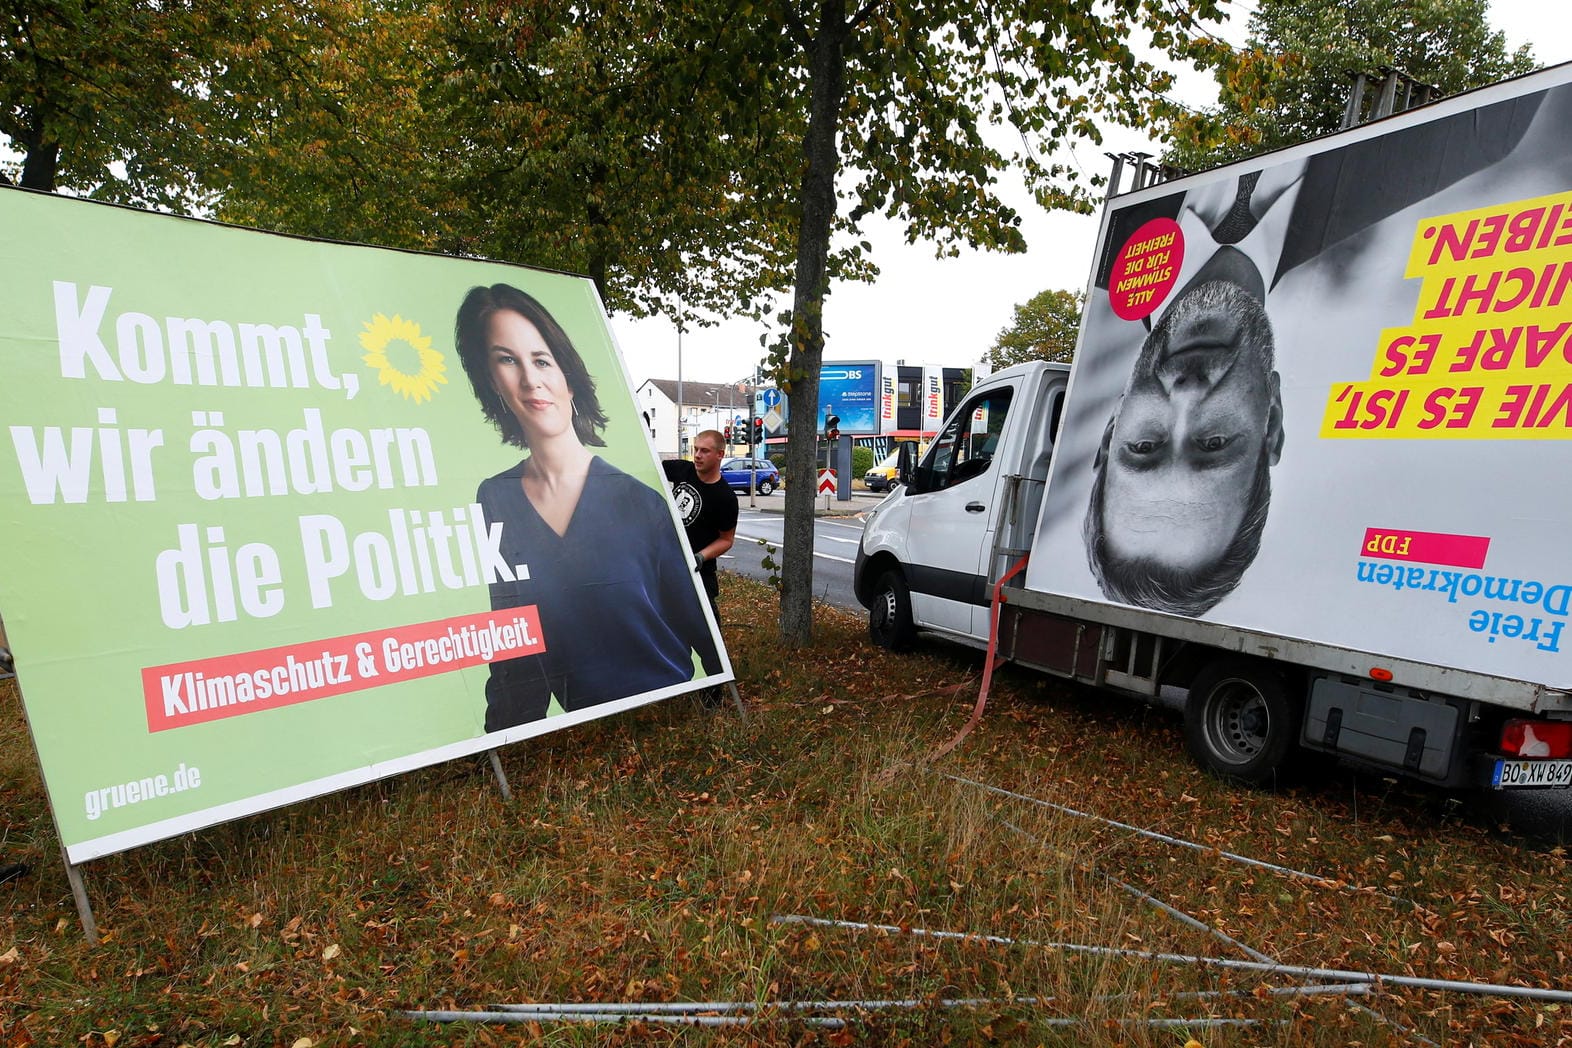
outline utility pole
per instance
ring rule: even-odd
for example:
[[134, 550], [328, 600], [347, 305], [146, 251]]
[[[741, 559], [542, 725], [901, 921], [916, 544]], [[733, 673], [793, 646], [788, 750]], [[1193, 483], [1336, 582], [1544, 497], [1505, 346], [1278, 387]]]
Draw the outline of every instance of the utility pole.
[[756, 508], [757, 458], [758, 451], [755, 439], [755, 405], [757, 378], [757, 367], [749, 377], [744, 379], [748, 411], [746, 434], [750, 473], [749, 496], [749, 509]]
[[686, 451], [685, 428], [683, 413], [682, 340], [683, 333], [682, 310], [679, 298], [679, 308], [677, 328], [677, 371], [676, 402], [677, 430], [678, 443], [677, 454], [679, 458], [684, 457]]

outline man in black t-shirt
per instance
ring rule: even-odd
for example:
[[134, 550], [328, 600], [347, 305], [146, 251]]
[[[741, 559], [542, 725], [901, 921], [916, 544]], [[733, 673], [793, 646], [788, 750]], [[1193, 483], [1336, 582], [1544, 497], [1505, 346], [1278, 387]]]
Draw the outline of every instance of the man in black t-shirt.
[[738, 502], [735, 494], [721, 477], [720, 467], [724, 452], [724, 437], [718, 430], [705, 430], [696, 435], [693, 445], [693, 462], [678, 459], [662, 463], [668, 480], [673, 486], [673, 494], [695, 561], [695, 570], [699, 573], [718, 623], [718, 584], [715, 561], [732, 548], [738, 517]]

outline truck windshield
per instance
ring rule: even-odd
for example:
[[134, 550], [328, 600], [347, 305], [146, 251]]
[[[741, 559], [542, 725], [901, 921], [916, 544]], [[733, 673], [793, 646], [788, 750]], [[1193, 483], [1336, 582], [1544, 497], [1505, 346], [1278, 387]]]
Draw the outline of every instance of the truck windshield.
[[917, 469], [913, 487], [916, 492], [938, 491], [988, 473], [1013, 397], [1013, 389], [1007, 387], [986, 393], [969, 402], [953, 416]]

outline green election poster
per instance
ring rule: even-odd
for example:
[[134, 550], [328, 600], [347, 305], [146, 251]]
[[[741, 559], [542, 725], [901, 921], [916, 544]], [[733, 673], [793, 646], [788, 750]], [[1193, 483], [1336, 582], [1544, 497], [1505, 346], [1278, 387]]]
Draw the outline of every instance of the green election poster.
[[730, 679], [731, 670], [593, 284], [584, 278], [502, 264], [317, 242], [14, 190], [0, 191], [4, 309], [0, 332], [0, 542], [6, 550], [0, 598], [27, 716], [68, 860], [74, 862], [559, 728]]

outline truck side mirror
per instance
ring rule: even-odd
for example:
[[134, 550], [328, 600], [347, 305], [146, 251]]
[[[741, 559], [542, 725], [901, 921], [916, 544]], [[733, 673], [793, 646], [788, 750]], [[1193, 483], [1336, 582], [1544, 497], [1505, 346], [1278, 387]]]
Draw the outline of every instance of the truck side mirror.
[[898, 444], [898, 453], [896, 467], [896, 479], [898, 483], [909, 486], [915, 469], [916, 452], [916, 445], [909, 441], [903, 441]]

